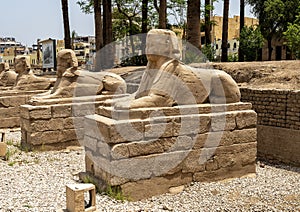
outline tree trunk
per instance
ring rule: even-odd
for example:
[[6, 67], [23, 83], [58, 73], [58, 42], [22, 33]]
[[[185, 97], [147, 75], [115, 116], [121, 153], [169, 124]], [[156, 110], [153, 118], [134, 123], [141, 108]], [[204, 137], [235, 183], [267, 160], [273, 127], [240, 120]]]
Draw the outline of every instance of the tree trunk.
[[129, 32], [130, 36], [129, 37], [131, 46], [131, 50], [132, 50], [131, 56], [134, 56], [135, 54], [135, 47], [133, 38], [132, 34], [133, 36], [133, 30], [132, 32], [133, 26], [133, 22], [131, 18], [129, 20], [129, 29], [130, 27]]
[[142, 0], [142, 35], [143, 33], [141, 40], [142, 38], [142, 53], [144, 56], [145, 52], [146, 41], [146, 37], [145, 33], [146, 34], [148, 30], [148, 2], [149, 4], [148, 0]]
[[272, 37], [270, 37], [266, 40], [268, 40], [268, 60], [271, 61], [272, 59], [272, 50], [273, 52], [272, 43]]
[[112, 42], [113, 41], [112, 30], [112, 7], [111, 0], [104, 0], [103, 3], [103, 44], [104, 46]]
[[165, 0], [160, 0], [159, 11], [159, 28], [162, 29], [166, 29], [167, 27], [167, 1]]
[[148, 19], [148, 0], [142, 0], [142, 33], [147, 33]]
[[188, 0], [187, 4], [187, 22], [186, 37], [188, 42], [196, 47], [196, 48], [201, 49], [201, 42], [200, 23], [200, 0]]
[[[244, 28], [245, 22], [245, 0], [240, 0], [240, 36], [243, 28]], [[239, 45], [239, 61], [242, 62], [244, 61], [244, 55], [243, 51], [240, 47]]]
[[211, 4], [211, 0], [205, 0], [205, 44], [207, 45], [211, 44], [211, 19], [210, 21], [211, 17], [211, 8], [210, 10]]
[[228, 60], [228, 24], [229, 6], [229, 0], [224, 0], [223, 21], [222, 39], [222, 52], [221, 61], [223, 62], [227, 62]]
[[65, 47], [66, 49], [70, 49], [72, 48], [71, 46], [70, 29], [69, 23], [68, 6], [68, 0], [61, 0], [62, 8], [63, 17], [64, 29], [64, 37]]
[[102, 48], [103, 44], [103, 33], [102, 28], [101, 9], [101, 0], [94, 0], [94, 9], [95, 33], [96, 54], [95, 61], [95, 71], [100, 71], [101, 68], [100, 63], [100, 49]]
[[114, 54], [113, 36], [112, 29], [112, 4], [111, 0], [104, 0], [102, 1], [103, 11], [103, 44], [104, 48], [101, 51], [102, 56], [101, 59], [101, 68], [104, 69], [108, 69], [113, 68], [115, 55]]

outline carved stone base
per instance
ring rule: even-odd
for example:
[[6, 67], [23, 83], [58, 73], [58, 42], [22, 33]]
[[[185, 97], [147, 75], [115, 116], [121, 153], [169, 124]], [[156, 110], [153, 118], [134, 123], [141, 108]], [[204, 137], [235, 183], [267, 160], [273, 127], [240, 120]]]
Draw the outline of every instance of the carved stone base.
[[84, 133], [84, 115], [95, 114], [95, 109], [105, 100], [113, 97], [110, 95], [100, 95], [98, 96], [94, 96], [71, 98], [67, 98], [43, 100], [31, 103], [31, 105], [27, 104], [20, 107], [21, 139], [21, 145], [30, 149], [40, 149], [44, 150], [59, 149], [63, 149], [69, 146], [79, 145], [78, 140], [83, 139]]
[[6, 90], [0, 92], [0, 121], [1, 119], [0, 125], [0, 129], [11, 128], [16, 128], [20, 127], [20, 108], [19, 110], [20, 105], [26, 104], [32, 96], [41, 93], [45, 92], [45, 90], [35, 91], [16, 91]]
[[99, 106], [98, 114], [86, 116], [85, 123], [83, 144], [86, 151], [86, 171], [105, 182], [107, 185], [120, 187], [124, 195], [134, 201], [169, 192], [171, 188], [188, 184], [193, 181], [212, 181], [243, 176], [255, 172], [256, 150], [256, 114], [251, 108], [251, 103], [235, 103], [224, 105], [212, 105], [208, 104], [179, 106], [170, 108], [148, 108], [125, 110], [115, 110], [110, 107]]

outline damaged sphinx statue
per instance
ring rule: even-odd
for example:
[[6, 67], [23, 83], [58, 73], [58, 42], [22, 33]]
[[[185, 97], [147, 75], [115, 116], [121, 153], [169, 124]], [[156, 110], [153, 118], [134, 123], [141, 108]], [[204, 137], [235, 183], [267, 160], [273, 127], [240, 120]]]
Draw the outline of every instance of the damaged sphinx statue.
[[16, 81], [17, 75], [14, 71], [10, 70], [9, 69], [9, 64], [5, 62], [1, 62], [0, 65], [0, 86], [12, 86], [14, 85]]
[[18, 74], [16, 80], [15, 84], [13, 88], [15, 90], [33, 91], [36, 90], [46, 90], [50, 89], [53, 85], [53, 80], [48, 78], [35, 76], [31, 68], [30, 64], [29, 57], [24, 55], [19, 55], [21, 56], [16, 56], [14, 60], [14, 64], [15, 72]]
[[54, 86], [52, 90], [48, 92], [34, 96], [32, 100], [44, 99], [61, 98], [66, 98], [84, 96], [88, 96], [102, 94], [121, 94], [126, 92], [126, 83], [121, 77], [116, 74], [111, 73], [107, 72], [91, 72], [78, 69], [78, 62], [74, 51], [69, 49], [64, 49], [59, 52], [57, 56], [57, 78]]
[[158, 107], [169, 107], [179, 105], [209, 103], [220, 103], [222, 104], [240, 102], [241, 95], [238, 86], [231, 76], [224, 72], [219, 70], [209, 69], [199, 69], [193, 68], [180, 62], [181, 54], [180, 45], [175, 33], [169, 30], [157, 29], [153, 29], [147, 34], [146, 45], [146, 53], [148, 61], [146, 69], [143, 75], [138, 89], [133, 98], [130, 99], [130, 102], [117, 102], [114, 107], [120, 109], [125, 108]]

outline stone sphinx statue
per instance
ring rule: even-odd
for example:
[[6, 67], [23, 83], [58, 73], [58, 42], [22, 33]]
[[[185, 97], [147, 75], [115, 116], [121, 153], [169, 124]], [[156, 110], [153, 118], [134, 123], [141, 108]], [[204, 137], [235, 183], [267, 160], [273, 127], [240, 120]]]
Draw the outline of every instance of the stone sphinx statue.
[[146, 69], [143, 75], [138, 89], [133, 98], [129, 103], [119, 102], [115, 103], [115, 107], [120, 109], [125, 108], [158, 107], [169, 107], [177, 105], [211, 103], [230, 103], [239, 102], [241, 95], [238, 87], [235, 81], [226, 73], [222, 71], [209, 69], [195, 69], [180, 62], [181, 55], [178, 40], [174, 32], [168, 30], [154, 29], [147, 34], [146, 47], [146, 54], [148, 61]]
[[16, 56], [14, 60], [14, 64], [15, 72], [18, 74], [16, 80], [15, 84], [13, 88], [15, 90], [33, 91], [34, 90], [46, 90], [50, 89], [53, 85], [53, 80], [52, 80], [48, 78], [35, 76], [31, 69], [29, 58], [26, 56], [22, 55], [20, 56]]
[[1, 62], [0, 65], [0, 86], [12, 86], [14, 85], [16, 81], [17, 75], [14, 71], [9, 70], [9, 64], [5, 62]]
[[126, 83], [121, 77], [116, 74], [111, 73], [107, 72], [99, 72], [95, 73], [78, 69], [78, 62], [75, 53], [71, 49], [65, 49], [58, 52], [57, 57], [57, 79], [53, 88], [50, 92], [39, 94], [33, 97], [32, 100], [44, 99], [61, 98], [67, 98], [81, 96], [85, 96], [103, 94], [120, 94], [126, 92]]

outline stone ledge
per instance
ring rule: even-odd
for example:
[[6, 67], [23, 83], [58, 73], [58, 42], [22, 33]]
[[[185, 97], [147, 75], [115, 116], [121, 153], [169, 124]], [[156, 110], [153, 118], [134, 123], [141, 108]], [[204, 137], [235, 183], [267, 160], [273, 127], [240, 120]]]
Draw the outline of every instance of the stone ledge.
[[144, 119], [121, 120], [117, 120], [95, 114], [86, 116], [85, 122], [86, 134], [90, 137], [99, 137], [103, 138], [103, 141], [109, 144], [125, 143], [128, 140], [132, 141], [149, 140], [152, 138], [157, 138], [178, 136], [202, 134], [207, 132], [230, 131], [240, 129], [254, 128], [256, 125], [256, 113], [251, 110], [246, 110], [242, 111], [231, 111], [223, 113], [200, 114], [176, 116], [170, 116], [166, 119], [163, 117], [159, 117]]
[[150, 108], [145, 108], [125, 110], [117, 110], [112, 107], [100, 106], [97, 114], [110, 118], [117, 120], [138, 119], [146, 119], [152, 116], [159, 116], [163, 115], [166, 117], [171, 116], [199, 114], [203, 114], [223, 112], [243, 110], [251, 110], [253, 104], [249, 103], [245, 103], [239, 102], [240, 103], [225, 104], [227, 105], [219, 104], [209, 104], [189, 105], [185, 105], [172, 107]]
[[[20, 110], [21, 118], [20, 118], [22, 138], [21, 141], [24, 145], [27, 145], [33, 148], [41, 146], [67, 146], [64, 144], [79, 145], [79, 141], [83, 139], [84, 133], [83, 126], [84, 128], [84, 116], [90, 114], [94, 114], [97, 107], [102, 104], [104, 100], [109, 96], [100, 96], [80, 97], [79, 99], [73, 98], [68, 98], [73, 100], [67, 104], [64, 99], [62, 100], [63, 104], [57, 104], [61, 101], [58, 99], [52, 99], [45, 105], [21, 105]], [[94, 100], [90, 102], [83, 102], [86, 100], [90, 100]], [[50, 104], [50, 102], [55, 102], [55, 104]], [[100, 101], [93, 101], [98, 100]]]

